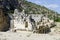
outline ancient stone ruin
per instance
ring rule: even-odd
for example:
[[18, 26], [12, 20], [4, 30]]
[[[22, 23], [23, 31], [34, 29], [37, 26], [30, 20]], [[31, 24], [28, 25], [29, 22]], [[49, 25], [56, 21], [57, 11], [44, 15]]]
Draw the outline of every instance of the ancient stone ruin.
[[[9, 1], [11, 0], [3, 0], [3, 2], [0, 1], [1, 5], [0, 3], [0, 31], [8, 31], [8, 30], [13, 32], [24, 31], [30, 31], [38, 33], [47, 33], [51, 31], [50, 29], [55, 25], [54, 21], [49, 19], [48, 17], [42, 14], [26, 14], [23, 8], [20, 12], [18, 8], [17, 10], [18, 3], [17, 0], [11, 1], [13, 0]], [[11, 14], [7, 11], [11, 11], [12, 9], [14, 11], [13, 14]], [[19, 8], [21, 6], [20, 4]], [[16, 3], [16, 4], [15, 5], [15, 3]], [[23, 11], [22, 12], [22, 10], [23, 10]], [[8, 15], [8, 13], [9, 13], [9, 14]]]
[[47, 33], [51, 31], [50, 28], [52, 28], [55, 24], [53, 20], [51, 20], [47, 17], [42, 14], [25, 14], [24, 10], [21, 12], [20, 13], [18, 9], [15, 9], [13, 16], [13, 19], [11, 21], [11, 25], [12, 23], [11, 27], [11, 31], [15, 31], [13, 32], [17, 31], [15, 32], [20, 31], [30, 31], [40, 33]]

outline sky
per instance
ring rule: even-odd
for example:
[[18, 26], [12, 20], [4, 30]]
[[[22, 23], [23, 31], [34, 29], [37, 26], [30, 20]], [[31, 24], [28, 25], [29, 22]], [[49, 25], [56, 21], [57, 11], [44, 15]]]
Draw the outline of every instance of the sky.
[[60, 15], [60, 0], [27, 0], [27, 1], [35, 3], [39, 5], [45, 6], [46, 7], [59, 13]]

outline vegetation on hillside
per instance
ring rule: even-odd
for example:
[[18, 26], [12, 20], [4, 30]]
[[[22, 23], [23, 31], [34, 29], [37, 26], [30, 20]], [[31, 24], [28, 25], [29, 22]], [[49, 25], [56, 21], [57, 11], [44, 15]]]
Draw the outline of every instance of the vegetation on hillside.
[[[28, 2], [27, 0], [18, 0], [18, 3], [16, 2], [16, 0], [13, 0], [13, 3], [10, 3], [10, 1], [5, 3], [3, 2], [4, 4], [3, 5], [5, 5], [4, 7], [8, 10], [5, 10], [10, 13], [13, 13], [15, 8], [17, 8], [20, 9], [21, 12], [24, 9], [26, 14], [42, 14], [48, 16], [50, 19], [53, 19], [53, 20], [57, 21], [57, 20], [60, 20], [60, 19], [57, 18], [60, 18], [60, 17], [58, 17], [58, 13], [43, 6], [40, 5], [37, 5], [37, 4], [31, 2]], [[6, 3], [11, 5], [5, 5]], [[12, 2], [12, 1], [11, 1]], [[14, 6], [13, 6], [14, 5]], [[7, 8], [8, 7], [8, 8]], [[60, 16], [60, 15], [59, 15]]]
[[[60, 17], [58, 17], [58, 13], [50, 9], [46, 8], [47, 7], [41, 6], [41, 5], [37, 5], [38, 4], [32, 3], [32, 2], [29, 2], [25, 0], [25, 1], [18, 0], [22, 2], [20, 4], [21, 6], [20, 7], [22, 7], [22, 8], [20, 8], [21, 9], [23, 8], [25, 11], [26, 14], [42, 14], [45, 15], [51, 19], [53, 19], [53, 20], [58, 22], [60, 21], [60, 19], [59, 19]], [[59, 16], [60, 16], [60, 15]]]

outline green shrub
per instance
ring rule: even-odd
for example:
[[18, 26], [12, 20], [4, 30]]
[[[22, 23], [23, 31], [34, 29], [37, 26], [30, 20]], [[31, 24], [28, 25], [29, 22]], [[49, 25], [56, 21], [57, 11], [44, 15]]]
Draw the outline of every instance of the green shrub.
[[60, 22], [60, 18], [57, 18], [58, 19], [54, 21], [59, 22]]

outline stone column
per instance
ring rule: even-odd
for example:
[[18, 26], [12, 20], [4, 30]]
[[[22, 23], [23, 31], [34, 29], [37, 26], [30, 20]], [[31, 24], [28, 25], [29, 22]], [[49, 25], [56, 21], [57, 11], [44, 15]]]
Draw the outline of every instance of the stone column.
[[14, 20], [10, 20], [10, 31], [12, 31], [13, 33], [14, 27]]

